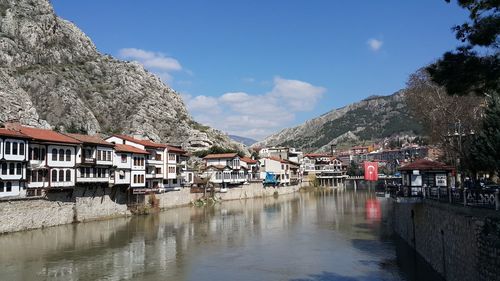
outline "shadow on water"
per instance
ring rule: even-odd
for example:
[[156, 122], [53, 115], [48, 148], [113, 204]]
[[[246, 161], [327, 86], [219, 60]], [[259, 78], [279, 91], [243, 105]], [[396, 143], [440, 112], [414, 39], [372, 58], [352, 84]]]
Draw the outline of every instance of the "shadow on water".
[[313, 274], [309, 275], [309, 277], [297, 279], [292, 279], [289, 281], [376, 281], [381, 280], [380, 277], [355, 277], [343, 276], [336, 273], [330, 272], [323, 272], [319, 274]]

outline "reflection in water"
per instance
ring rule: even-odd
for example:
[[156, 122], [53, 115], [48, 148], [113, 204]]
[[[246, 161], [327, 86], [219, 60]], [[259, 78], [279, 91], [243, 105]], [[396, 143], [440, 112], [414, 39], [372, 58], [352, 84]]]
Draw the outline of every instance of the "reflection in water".
[[[170, 210], [156, 215], [144, 216], [62, 226], [0, 236], [0, 280], [339, 280], [432, 280], [436, 278], [430, 270], [419, 270], [427, 266], [420, 260], [415, 260], [412, 252], [393, 239], [389, 227], [390, 207], [388, 201], [377, 201], [372, 192], [353, 192], [296, 194], [277, 198], [267, 198], [225, 202], [212, 207], [200, 208], [189, 207]], [[377, 208], [375, 216], [366, 207]]]

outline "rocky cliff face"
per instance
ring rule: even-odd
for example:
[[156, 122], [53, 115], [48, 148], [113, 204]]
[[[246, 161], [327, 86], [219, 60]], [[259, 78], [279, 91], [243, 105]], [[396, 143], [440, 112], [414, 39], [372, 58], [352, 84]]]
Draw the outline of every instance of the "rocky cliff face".
[[404, 92], [398, 92], [390, 96], [372, 97], [356, 103], [337, 109], [331, 111], [316, 118], [310, 120], [299, 126], [285, 129], [253, 145], [254, 147], [279, 145], [290, 146], [303, 149], [306, 151], [329, 151], [331, 144], [338, 144], [338, 145], [359, 143], [361, 141], [367, 141], [376, 140], [397, 135], [413, 135], [421, 133], [421, 127], [409, 114], [406, 104], [403, 99], [404, 97]]
[[196, 150], [214, 145], [243, 150], [242, 146], [231, 140], [221, 132], [198, 124], [189, 115], [179, 94], [161, 82], [159, 78], [145, 70], [141, 65], [131, 62], [125, 62], [100, 54], [90, 39], [73, 24], [56, 16], [48, 0], [0, 0], [0, 123], [13, 119], [19, 120], [25, 124], [41, 127], [57, 127], [63, 130], [108, 133], [124, 133], [143, 136], [158, 141], [181, 144], [187, 149]]

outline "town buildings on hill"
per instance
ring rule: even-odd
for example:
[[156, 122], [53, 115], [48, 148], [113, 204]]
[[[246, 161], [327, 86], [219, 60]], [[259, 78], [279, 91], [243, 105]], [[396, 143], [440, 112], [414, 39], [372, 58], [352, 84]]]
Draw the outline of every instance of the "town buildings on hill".
[[0, 198], [42, 196], [48, 192], [69, 190], [78, 187], [100, 188], [117, 187], [127, 190], [132, 194], [158, 193], [178, 190], [189, 187], [212, 186], [223, 190], [227, 188], [242, 187], [251, 182], [265, 182], [272, 178], [273, 186], [292, 185], [313, 181], [323, 186], [338, 187], [344, 186], [347, 175], [347, 167], [353, 162], [378, 161], [381, 166], [385, 166], [395, 170], [400, 164], [422, 158], [435, 157], [436, 151], [430, 147], [410, 146], [399, 149], [385, 150], [375, 146], [358, 146], [339, 153], [334, 149], [328, 154], [305, 154], [296, 149], [288, 147], [269, 147], [259, 150], [258, 157], [252, 158], [235, 153], [209, 154], [202, 159], [202, 166], [188, 167], [191, 155], [180, 147], [155, 142], [126, 135], [118, 134], [102, 138], [98, 136], [65, 133], [23, 126], [17, 123], [7, 123], [0, 130]]

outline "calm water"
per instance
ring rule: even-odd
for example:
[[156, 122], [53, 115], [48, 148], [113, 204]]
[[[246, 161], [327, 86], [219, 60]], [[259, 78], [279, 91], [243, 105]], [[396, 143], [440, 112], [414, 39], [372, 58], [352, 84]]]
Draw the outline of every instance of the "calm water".
[[376, 199], [373, 193], [359, 191], [334, 194], [320, 194], [308, 193], [242, 201], [232, 201], [205, 208], [188, 207], [170, 210], [154, 215], [62, 226], [0, 236], [0, 280], [288, 280], [292, 281], [347, 280], [433, 280], [438, 278], [404, 244], [392, 238], [390, 228], [390, 207], [388, 202]]

